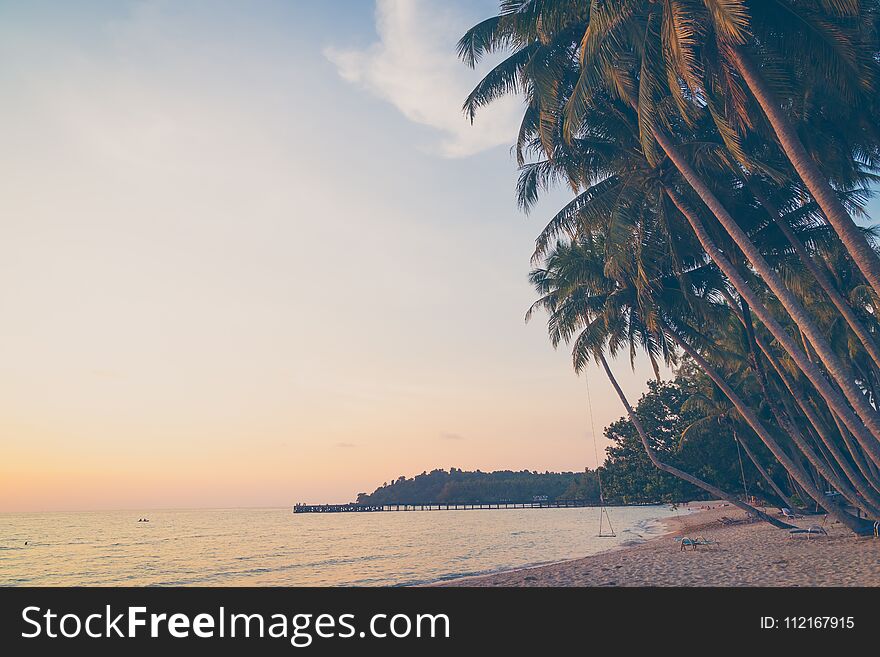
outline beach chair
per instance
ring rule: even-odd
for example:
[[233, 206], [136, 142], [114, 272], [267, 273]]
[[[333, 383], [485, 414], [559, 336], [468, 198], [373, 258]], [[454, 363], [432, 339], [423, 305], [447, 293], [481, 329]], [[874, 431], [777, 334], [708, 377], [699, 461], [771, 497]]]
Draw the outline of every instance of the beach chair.
[[790, 538], [794, 538], [795, 536], [806, 535], [808, 541], [812, 535], [828, 535], [827, 531], [822, 526], [816, 525], [812, 525], [806, 528], [793, 529], [789, 531]]
[[692, 551], [696, 551], [698, 547], [708, 547], [717, 546], [719, 542], [703, 537], [697, 537], [693, 538], [685, 537], [678, 538], [678, 536], [675, 540], [680, 542], [680, 551], [685, 551], [689, 546]]
[[707, 538], [702, 536], [696, 538], [697, 544], [698, 546], [711, 547], [717, 547], [720, 543], [716, 540]]

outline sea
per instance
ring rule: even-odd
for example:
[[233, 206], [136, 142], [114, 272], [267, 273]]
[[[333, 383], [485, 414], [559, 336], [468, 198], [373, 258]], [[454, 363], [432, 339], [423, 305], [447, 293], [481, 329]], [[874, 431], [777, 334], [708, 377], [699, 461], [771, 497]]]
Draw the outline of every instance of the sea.
[[0, 514], [0, 586], [390, 586], [423, 584], [579, 558], [647, 540], [666, 531], [662, 520], [686, 512], [666, 506], [609, 507], [608, 511], [616, 537], [599, 537], [599, 508], [463, 510], [312, 514], [293, 514], [290, 508], [123, 511]]

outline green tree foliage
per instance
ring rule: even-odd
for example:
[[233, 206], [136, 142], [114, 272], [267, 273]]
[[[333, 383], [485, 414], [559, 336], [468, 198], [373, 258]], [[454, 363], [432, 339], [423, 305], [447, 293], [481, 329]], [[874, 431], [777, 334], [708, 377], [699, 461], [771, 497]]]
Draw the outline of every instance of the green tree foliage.
[[595, 473], [589, 471], [581, 473], [565, 472], [561, 473], [522, 471], [496, 471], [492, 472], [470, 471], [452, 468], [448, 471], [439, 468], [410, 478], [401, 477], [391, 483], [379, 487], [372, 494], [360, 493], [356, 502], [368, 504], [471, 504], [509, 502], [531, 502], [536, 498], [545, 498], [551, 501], [567, 499], [584, 499], [598, 502], [598, 486], [595, 481]]
[[[683, 494], [692, 485], [759, 514], [736, 497], [729, 450], [739, 443], [767, 487], [781, 499], [799, 499], [824, 510], [858, 534], [869, 534], [880, 513], [880, 325], [876, 311], [880, 292], [880, 259], [870, 233], [853, 220], [866, 217], [867, 201], [880, 176], [880, 2], [874, 0], [819, 1], [815, 0], [501, 0], [498, 15], [476, 24], [459, 42], [459, 55], [470, 67], [492, 52], [507, 55], [465, 98], [464, 112], [471, 117], [501, 97], [515, 93], [525, 99], [521, 128], [514, 147], [521, 169], [516, 199], [528, 211], [552, 187], [566, 185], [575, 197], [551, 218], [537, 239], [531, 281], [540, 296], [533, 309], [545, 312], [551, 343], [571, 345], [575, 370], [599, 364], [626, 408], [650, 464], [686, 482], [677, 493], [660, 473], [631, 471], [623, 488], [634, 495], [637, 477], [644, 481], [643, 497]], [[696, 388], [680, 409], [700, 416], [680, 431], [641, 418], [620, 389], [605, 356], [646, 354], [656, 369], [690, 359], [701, 374], [686, 380]], [[673, 450], [667, 438], [677, 435], [684, 440]]]
[[[674, 381], [663, 382], [651, 381], [636, 408], [636, 413], [649, 435], [654, 449], [663, 461], [687, 471], [720, 488], [747, 496], [754, 495], [773, 500], [774, 495], [745, 454], [738, 451], [734, 435], [734, 425], [724, 416], [705, 415], [703, 405], [696, 403], [699, 379], [689, 380], [680, 374]], [[611, 503], [679, 502], [709, 498], [705, 492], [690, 484], [654, 468], [643, 449], [632, 421], [625, 416], [606, 428], [605, 437], [613, 443], [607, 450], [607, 458], [601, 473], [606, 500]], [[690, 376], [698, 376], [696, 371], [690, 370]]]

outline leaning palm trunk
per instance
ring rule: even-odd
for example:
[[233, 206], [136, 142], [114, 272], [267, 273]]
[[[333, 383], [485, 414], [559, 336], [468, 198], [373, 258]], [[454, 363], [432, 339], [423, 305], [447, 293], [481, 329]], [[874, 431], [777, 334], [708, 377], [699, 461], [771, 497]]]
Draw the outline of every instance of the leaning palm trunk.
[[852, 308], [846, 301], [820, 265], [814, 261], [801, 242], [781, 216], [778, 210], [761, 191], [752, 186], [752, 192], [779, 228], [787, 240], [791, 245], [804, 265], [813, 276], [864, 347], [876, 367], [880, 369], [880, 350], [863, 323], [859, 319]]
[[[811, 400], [806, 398], [795, 382], [791, 380], [784, 368], [766, 342], [756, 335], [754, 340], [769, 363], [813, 428], [822, 441], [841, 463], [845, 461], [845, 457], [839, 453], [839, 448], [833, 447], [836, 443], [830, 433], [828, 424], [819, 415], [818, 406]], [[852, 440], [849, 432], [834, 412], [829, 407], [828, 411], [838, 433], [846, 446], [847, 451], [867, 484], [872, 489], [880, 493], [880, 481], [871, 460], [864, 457], [864, 452], [860, 446]], [[850, 477], [857, 490], [861, 491], [862, 487], [856, 484], [856, 478]], [[873, 499], [873, 495], [864, 495], [868, 499]], [[874, 501], [880, 506], [880, 497]]]
[[731, 59], [762, 109], [775, 133], [780, 144], [791, 163], [832, 226], [860, 271], [868, 282], [876, 295], [880, 296], [880, 260], [862, 232], [849, 215], [829, 182], [807, 151], [774, 95], [765, 82], [743, 47], [730, 48]]
[[769, 474], [757, 457], [748, 446], [746, 442], [739, 437], [738, 433], [734, 428], [734, 436], [738, 443], [741, 445], [747, 456], [759, 473], [765, 479], [781, 501], [785, 503], [787, 507], [793, 509], [795, 506], [789, 497], [782, 490]]
[[[658, 142], [690, 185], [694, 189], [781, 303], [797, 326], [807, 337], [830, 375], [838, 385], [864, 425], [861, 429], [852, 429], [855, 435], [858, 430], [876, 459], [880, 463], [880, 417], [856, 385], [850, 371], [836, 355], [820, 329], [812, 320], [808, 312], [785, 286], [758, 249], [673, 144], [660, 130], [654, 130]], [[822, 375], [817, 368], [813, 368], [818, 379]], [[854, 416], [850, 419], [855, 427], [859, 426]]]
[[[804, 397], [796, 390], [795, 386], [768, 347], [754, 331], [747, 304], [743, 304], [742, 310], [737, 309], [737, 304], [726, 292], [721, 291], [730, 309], [742, 324], [750, 341], [753, 363], [766, 399], [772, 405], [774, 396], [766, 387], [766, 375], [754, 347], [757, 347], [770, 364], [800, 411], [804, 414], [813, 430], [832, 457], [828, 464], [831, 468], [835, 462], [843, 472], [835, 473], [837, 480], [826, 478], [837, 486], [843, 493], [844, 489], [836, 484], [844, 476], [854, 492], [861, 496], [866, 502], [850, 494], [846, 498], [856, 506], [862, 506], [873, 515], [880, 515], [880, 496], [873, 490], [874, 486], [857, 470], [853, 468], [830, 434], [826, 425]], [[856, 463], [856, 455], [851, 452], [852, 458]], [[795, 416], [795, 412], [789, 411], [791, 417]], [[787, 401], [783, 396], [783, 404]]]
[[[800, 330], [805, 333], [828, 371], [848, 400], [855, 412], [847, 411], [847, 415], [841, 416], [874, 460], [880, 466], [880, 416], [856, 385], [850, 371], [836, 355], [822, 333], [797, 299], [785, 286], [755, 245], [663, 131], [651, 125], [651, 134], [679, 172], [698, 195], [746, 257], [767, 285], [777, 297]], [[809, 376], [818, 389], [818, 384], [812, 378], [822, 379], [825, 392], [820, 391], [824, 398], [826, 392], [834, 393], [817, 368], [812, 367]], [[638, 104], [633, 103], [632, 108], [639, 114]], [[741, 285], [746, 286], [743, 280], [737, 275]], [[741, 296], [745, 296], [738, 286]]]
[[[828, 428], [807, 400], [802, 399], [784, 371], [771, 361], [774, 369], [798, 407], [803, 412], [816, 434], [855, 489], [873, 508], [876, 515], [880, 510], [880, 497], [876, 482], [872, 482], [870, 471], [860, 465], [861, 455], [858, 446], [850, 443], [846, 438], [847, 431], [845, 427], [839, 426], [838, 431], [842, 437], [850, 455], [849, 459], [828, 431]], [[766, 345], [759, 345], [759, 349], [766, 354]]]
[[880, 498], [878, 484], [874, 481], [871, 473], [864, 464], [859, 448], [848, 440], [847, 431], [845, 427], [838, 425], [837, 429], [843, 439], [855, 468], [851, 464], [828, 431], [828, 427], [808, 401], [797, 391], [794, 384], [769, 351], [768, 347], [760, 339], [756, 339], [756, 343], [769, 362], [798, 407], [804, 414], [812, 427], [852, 485], [874, 508], [876, 514], [880, 509]]
[[[714, 243], [702, 223], [693, 211], [689, 209], [682, 198], [672, 190], [666, 187], [665, 192], [690, 224], [705, 251], [727, 277], [740, 295], [751, 307], [761, 321], [804, 373], [831, 409], [835, 411], [856, 438], [865, 451], [875, 463], [880, 464], [880, 442], [866, 424], [876, 425], [873, 406], [864, 423], [860, 420], [839, 393], [825, 378], [823, 373], [798, 346], [794, 340], [773, 316], [731, 263]], [[864, 405], [868, 404], [861, 393], [856, 393]], [[670, 143], [670, 151], [676, 152]]]
[[[667, 326], [666, 331], [673, 341], [687, 353], [721, 390], [734, 406], [746, 422], [759, 437], [792, 478], [810, 498], [823, 507], [836, 519], [859, 535], [871, 533], [873, 527], [871, 523], [848, 513], [835, 501], [824, 496], [822, 492], [797, 463], [786, 453], [756, 416], [754, 412], [736, 393], [722, 376], [694, 349], [673, 330]], [[804, 446], [798, 443], [796, 436], [791, 436], [801, 450]]]
[[853, 441], [847, 429], [842, 424], [838, 417], [832, 411], [831, 415], [836, 427], [855, 463], [858, 469], [862, 474], [874, 490], [880, 493], [880, 478], [871, 461], [865, 459], [859, 447]]
[[[776, 397], [770, 389], [766, 372], [755, 343], [754, 327], [751, 321], [750, 309], [745, 301], [741, 300], [743, 321], [749, 346], [750, 359], [761, 389], [774, 417], [779, 425], [788, 435], [816, 472], [839, 491], [850, 504], [867, 512], [871, 515], [880, 518], [880, 509], [871, 503], [860, 498], [854, 482], [840, 475], [830, 462], [826, 462], [815, 453], [793, 420], [794, 415], [778, 408]], [[820, 505], [823, 500], [816, 500]]]
[[690, 483], [721, 499], [723, 499], [779, 528], [791, 528], [791, 526], [759, 510], [718, 488], [679, 469], [662, 462], [657, 456], [642, 425], [615, 378], [603, 354], [599, 352], [597, 356], [605, 371], [608, 378], [624, 406], [631, 421], [635, 427], [647, 455], [652, 464], [660, 470]]

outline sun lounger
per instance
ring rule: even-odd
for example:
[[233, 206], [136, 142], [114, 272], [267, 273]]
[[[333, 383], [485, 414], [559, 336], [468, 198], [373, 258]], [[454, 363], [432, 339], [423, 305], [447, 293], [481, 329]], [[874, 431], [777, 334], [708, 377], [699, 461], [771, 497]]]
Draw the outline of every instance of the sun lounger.
[[812, 535], [828, 535], [827, 531], [822, 527], [818, 525], [812, 525], [806, 528], [793, 529], [789, 531], [791, 538], [801, 535], [806, 535], [808, 540], [810, 539]]
[[696, 537], [694, 538], [684, 537], [674, 539], [680, 542], [680, 551], [686, 551], [686, 549], [690, 547], [692, 551], [696, 551], [698, 547], [706, 547], [717, 546], [719, 542], [703, 537]]

